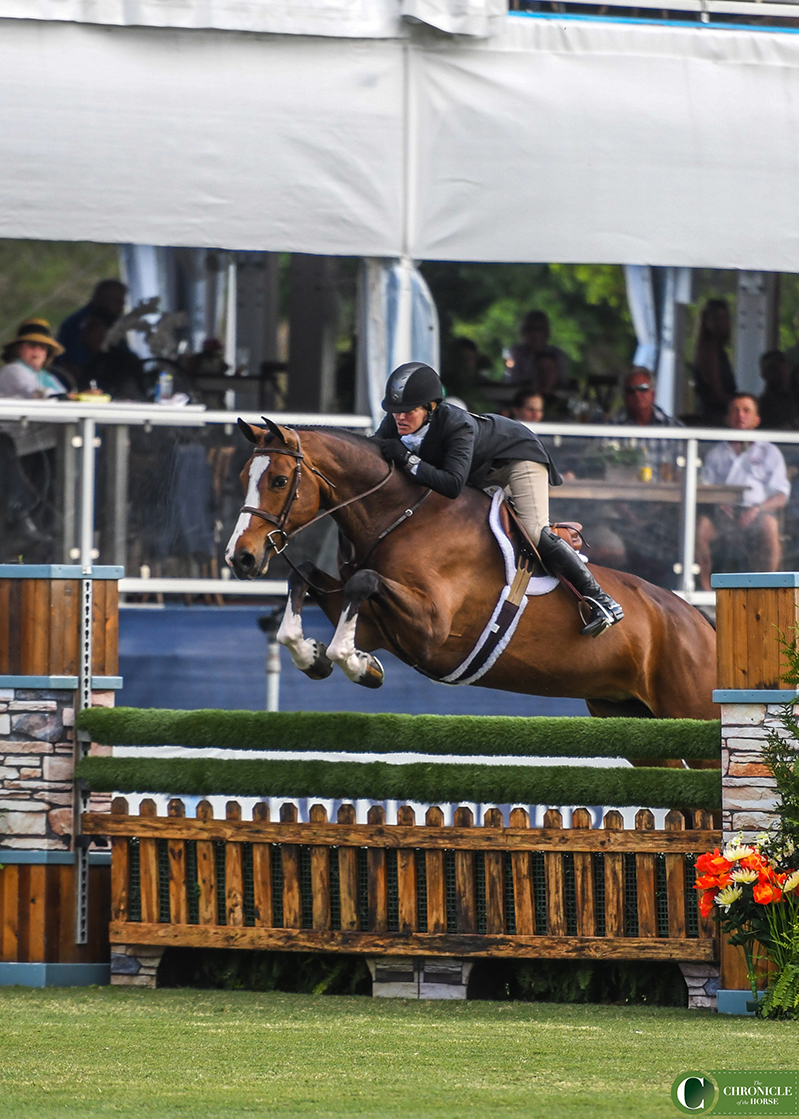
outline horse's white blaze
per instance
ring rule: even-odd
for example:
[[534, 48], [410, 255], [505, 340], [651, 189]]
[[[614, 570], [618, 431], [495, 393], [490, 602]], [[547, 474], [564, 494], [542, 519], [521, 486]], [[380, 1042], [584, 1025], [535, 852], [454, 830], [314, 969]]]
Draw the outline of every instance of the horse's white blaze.
[[317, 644], [314, 640], [305, 638], [303, 632], [301, 615], [296, 613], [292, 609], [290, 598], [287, 602], [283, 618], [277, 634], [277, 641], [289, 650], [292, 661], [297, 668], [304, 671], [312, 666], [317, 656]]
[[343, 612], [333, 638], [328, 647], [327, 653], [330, 660], [337, 664], [351, 681], [356, 681], [365, 675], [369, 662], [369, 655], [357, 649], [355, 643], [355, 635], [357, 620], [357, 614], [348, 620]]
[[[244, 505], [259, 508], [259, 483], [262, 476], [269, 466], [270, 462], [270, 456], [260, 456], [251, 463], [248, 481], [248, 487]], [[235, 527], [227, 545], [225, 555], [226, 562], [231, 566], [234, 553], [239, 539], [251, 525], [252, 514], [240, 513]]]

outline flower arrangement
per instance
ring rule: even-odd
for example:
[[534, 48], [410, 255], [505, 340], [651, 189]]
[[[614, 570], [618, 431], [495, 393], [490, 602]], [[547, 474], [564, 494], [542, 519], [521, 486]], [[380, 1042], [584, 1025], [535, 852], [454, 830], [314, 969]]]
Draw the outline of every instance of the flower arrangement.
[[[758, 999], [754, 960], [765, 957], [775, 965], [776, 975], [770, 984], [762, 1011], [766, 1013], [797, 1013], [798, 999], [797, 941], [798, 937], [798, 892], [800, 873], [797, 869], [780, 870], [784, 852], [770, 852], [768, 835], [762, 833], [753, 846], [744, 844], [741, 835], [720, 851], [705, 853], [696, 860], [697, 877], [694, 886], [700, 892], [699, 909], [704, 918], [715, 915], [724, 933], [730, 933], [729, 942], [743, 949], [754, 1001]], [[756, 941], [764, 951], [764, 957], [754, 952]]]

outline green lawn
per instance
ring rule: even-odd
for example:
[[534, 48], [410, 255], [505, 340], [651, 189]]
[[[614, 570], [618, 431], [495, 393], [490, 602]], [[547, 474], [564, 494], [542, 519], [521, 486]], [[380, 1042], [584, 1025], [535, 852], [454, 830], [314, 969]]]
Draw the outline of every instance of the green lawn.
[[762, 1021], [668, 1008], [643, 1008], [508, 1002], [419, 1002], [289, 994], [190, 990], [44, 989], [0, 988], [0, 1116], [4, 1119], [116, 1116], [144, 1119], [155, 1117], [299, 1116], [452, 1117], [556, 1119], [652, 1119], [677, 1115], [668, 1093], [677, 1073], [723, 1068], [795, 1069], [798, 1037], [797, 1023]]

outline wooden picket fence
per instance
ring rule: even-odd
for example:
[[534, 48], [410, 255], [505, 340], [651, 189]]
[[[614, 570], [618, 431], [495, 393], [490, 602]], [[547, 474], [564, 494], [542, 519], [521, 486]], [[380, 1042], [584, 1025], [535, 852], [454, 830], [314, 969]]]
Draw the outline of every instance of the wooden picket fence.
[[186, 818], [183, 801], [170, 800], [167, 817], [158, 817], [153, 800], [142, 800], [139, 815], [129, 815], [125, 798], [115, 798], [111, 814], [85, 814], [83, 832], [112, 837], [110, 944], [319, 951], [339, 951], [385, 955], [559, 957], [710, 961], [718, 958], [714, 924], [698, 917], [690, 858], [721, 843], [708, 812], [697, 811], [689, 822], [681, 811], [669, 812], [664, 831], [656, 831], [651, 811], [638, 812], [635, 830], [624, 830], [621, 812], [607, 811], [601, 829], [592, 829], [589, 811], [575, 808], [567, 829], [558, 810], [547, 811], [543, 827], [530, 827], [526, 810], [513, 808], [509, 827], [503, 827], [500, 809], [487, 809], [481, 828], [466, 807], [456, 809], [453, 826], [444, 827], [442, 809], [430, 807], [420, 827], [410, 806], [399, 807], [396, 825], [386, 825], [383, 807], [371, 807], [367, 824], [356, 824], [354, 806], [343, 803], [334, 824], [321, 804], [311, 807], [309, 823], [298, 823], [296, 806], [283, 804], [279, 821], [271, 822], [268, 804], [255, 804], [252, 821], [242, 820], [240, 804], [228, 801], [225, 820], [217, 820], [208, 801], [198, 803], [195, 819]]

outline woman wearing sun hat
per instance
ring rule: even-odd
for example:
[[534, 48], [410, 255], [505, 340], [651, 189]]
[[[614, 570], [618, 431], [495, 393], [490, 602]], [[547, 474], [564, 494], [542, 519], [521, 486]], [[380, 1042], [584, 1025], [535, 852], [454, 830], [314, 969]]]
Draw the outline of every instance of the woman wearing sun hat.
[[[0, 423], [0, 475], [3, 479], [3, 492], [0, 505], [5, 507], [0, 516], [0, 538], [3, 550], [12, 553], [37, 541], [44, 543], [50, 538], [32, 521], [31, 513], [47, 499], [54, 468], [53, 458], [56, 441], [53, 426], [41, 423], [22, 424], [12, 421]], [[68, 389], [47, 367], [53, 359], [63, 353], [63, 348], [52, 335], [50, 325], [45, 319], [28, 318], [21, 323], [14, 338], [3, 347], [0, 374], [0, 397], [34, 399], [65, 397]], [[26, 463], [24, 470], [19, 459]]]
[[52, 335], [50, 324], [44, 319], [29, 318], [21, 323], [14, 338], [5, 345], [2, 352], [3, 365], [0, 369], [0, 397], [27, 398], [41, 398], [66, 395], [68, 390], [56, 376], [48, 371], [47, 367], [53, 359], [65, 351]]

